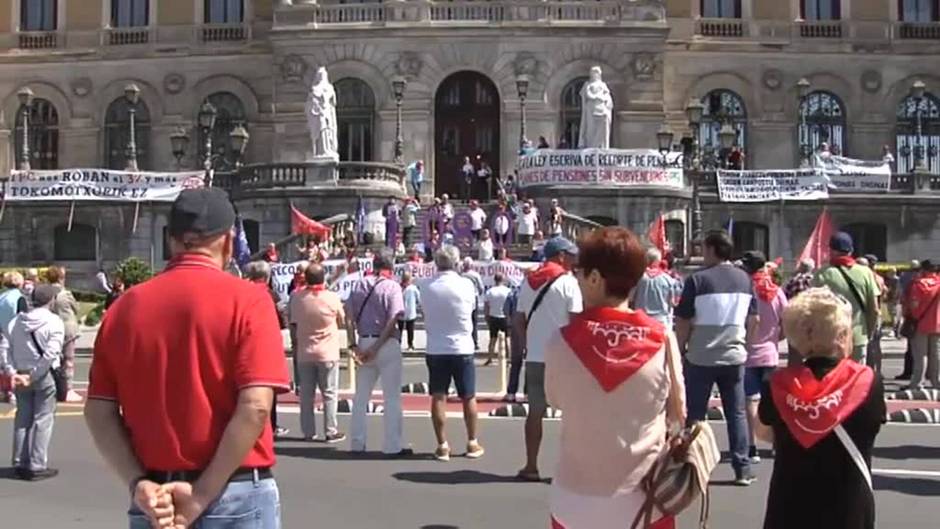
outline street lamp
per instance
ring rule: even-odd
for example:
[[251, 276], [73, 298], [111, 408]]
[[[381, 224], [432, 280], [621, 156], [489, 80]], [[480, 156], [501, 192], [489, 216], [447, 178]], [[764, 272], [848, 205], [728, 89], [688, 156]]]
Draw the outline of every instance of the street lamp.
[[128, 105], [129, 129], [128, 141], [125, 149], [126, 161], [125, 171], [138, 172], [138, 167], [136, 137], [136, 106], [139, 100], [140, 89], [136, 84], [132, 83], [125, 86], [124, 92]]
[[520, 102], [520, 109], [521, 115], [519, 144], [520, 146], [520, 151], [525, 147], [526, 141], [526, 127], [527, 123], [526, 112], [526, 102], [529, 85], [529, 77], [523, 74], [521, 74], [516, 77], [516, 84], [517, 92]]
[[230, 143], [234, 156], [235, 167], [238, 168], [241, 166], [241, 161], [247, 146], [250, 136], [246, 129], [242, 124], [239, 124], [229, 133]]
[[29, 134], [28, 130], [29, 126], [29, 116], [34, 94], [30, 88], [24, 87], [18, 91], [17, 96], [20, 103], [20, 111], [22, 115], [21, 121], [22, 125], [22, 144], [20, 152], [20, 170], [27, 171], [31, 170], [30, 159]]
[[206, 187], [211, 186], [212, 180], [211, 174], [212, 166], [212, 150], [213, 146], [212, 133], [214, 129], [218, 113], [216, 109], [208, 100], [204, 102], [199, 111], [197, 119], [202, 132], [204, 141], [203, 166], [205, 173]]
[[396, 132], [394, 148], [394, 162], [399, 165], [404, 165], [403, 156], [402, 118], [402, 102], [407, 82], [406, 78], [397, 75], [392, 81], [393, 94], [396, 102]]
[[176, 159], [178, 167], [181, 166], [182, 159], [185, 155], [189, 144], [190, 139], [189, 135], [184, 127], [181, 126], [176, 128], [174, 132], [170, 134], [172, 153]]
[[658, 149], [663, 158], [663, 164], [666, 165], [666, 155], [671, 151], [673, 143], [674, 135], [673, 131], [664, 123], [656, 134]]
[[929, 173], [925, 164], [924, 140], [923, 136], [922, 123], [923, 118], [922, 113], [922, 107], [926, 90], [926, 84], [920, 80], [916, 80], [911, 87], [910, 94], [914, 101], [916, 106], [916, 111], [915, 115], [916, 121], [916, 128], [917, 144], [914, 149], [914, 172], [918, 187], [922, 185], [923, 175]]
[[799, 122], [798, 143], [799, 155], [801, 162], [807, 162], [812, 154], [812, 148], [810, 144], [809, 131], [806, 124], [806, 114], [808, 110], [806, 107], [806, 100], [811, 87], [810, 81], [805, 78], [801, 78], [797, 83], [798, 105]]
[[732, 148], [737, 137], [737, 134], [733, 127], [726, 121], [721, 127], [718, 134], [720, 147], [721, 147], [722, 151], [726, 151]]

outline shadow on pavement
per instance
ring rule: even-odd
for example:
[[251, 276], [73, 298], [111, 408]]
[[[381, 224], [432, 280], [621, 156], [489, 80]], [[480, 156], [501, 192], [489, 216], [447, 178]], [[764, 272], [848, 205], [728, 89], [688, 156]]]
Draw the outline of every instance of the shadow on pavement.
[[392, 477], [399, 480], [415, 483], [428, 484], [474, 484], [497, 483], [518, 483], [519, 481], [513, 476], [499, 475], [473, 470], [456, 470], [458, 471], [440, 472], [402, 472], [393, 474]]
[[442, 525], [435, 524], [431, 525], [425, 525], [420, 527], [419, 529], [459, 529], [459, 526], [447, 525]]
[[900, 460], [909, 459], [940, 459], [940, 447], [934, 446], [924, 446], [904, 445], [902, 446], [878, 447], [873, 448], [873, 457], [880, 458]]
[[19, 479], [15, 476], [14, 472], [14, 468], [9, 467], [7, 468], [0, 468], [0, 480], [14, 480], [18, 481]]
[[332, 446], [319, 446], [315, 445], [303, 446], [293, 446], [275, 445], [275, 455], [286, 457], [295, 457], [311, 459], [328, 460], [348, 460], [353, 461], [357, 460], [366, 461], [391, 460], [424, 460], [430, 458], [430, 455], [424, 454], [416, 454], [408, 456], [394, 457], [388, 456], [381, 452], [354, 452]]
[[940, 480], [935, 480], [916, 478], [907, 478], [888, 476], [875, 475], [873, 478], [873, 486], [875, 490], [888, 490], [914, 496], [940, 496]]

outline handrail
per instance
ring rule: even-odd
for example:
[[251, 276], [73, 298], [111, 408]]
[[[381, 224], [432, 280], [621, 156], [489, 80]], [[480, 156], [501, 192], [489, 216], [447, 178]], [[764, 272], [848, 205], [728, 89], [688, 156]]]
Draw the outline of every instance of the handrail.
[[[338, 240], [336, 231], [343, 228], [346, 223], [353, 222], [353, 216], [344, 213], [332, 216], [317, 222], [333, 227], [333, 232], [332, 236], [334, 240]], [[282, 254], [281, 247], [291, 244], [302, 236], [298, 234], [292, 234], [274, 242], [279, 254]], [[254, 261], [262, 258], [266, 252], [263, 248], [258, 251], [250, 255], [250, 260]]]

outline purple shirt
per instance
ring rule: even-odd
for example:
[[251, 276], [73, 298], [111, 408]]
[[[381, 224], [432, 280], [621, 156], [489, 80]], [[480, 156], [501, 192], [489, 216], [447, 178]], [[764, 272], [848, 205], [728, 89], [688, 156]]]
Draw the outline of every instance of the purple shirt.
[[779, 288], [775, 297], [769, 301], [757, 297], [757, 312], [760, 319], [755, 335], [748, 341], [746, 367], [777, 367], [779, 359], [779, 351], [778, 346], [782, 322], [782, 315], [788, 303], [783, 288]]
[[[379, 336], [389, 320], [397, 321], [399, 315], [404, 312], [404, 306], [401, 286], [393, 279], [386, 279], [379, 276], [369, 275], [355, 283], [346, 302], [346, 313], [348, 318], [356, 319], [359, 315], [358, 321], [355, 321], [359, 337]], [[374, 291], [368, 296], [374, 285]]]

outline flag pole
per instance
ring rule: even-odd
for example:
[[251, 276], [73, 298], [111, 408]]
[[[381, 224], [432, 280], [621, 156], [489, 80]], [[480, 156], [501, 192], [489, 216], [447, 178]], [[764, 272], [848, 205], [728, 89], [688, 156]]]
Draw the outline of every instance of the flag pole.
[[132, 225], [132, 234], [136, 234], [138, 223], [140, 211], [140, 203], [138, 200], [135, 205], [134, 215]]
[[73, 224], [75, 207], [75, 202], [74, 200], [70, 202], [70, 207], [67, 226], [67, 232], [71, 232]]
[[2, 186], [2, 196], [0, 196], [0, 223], [2, 223], [5, 211], [6, 204], [7, 190], [7, 180], [4, 180]]

